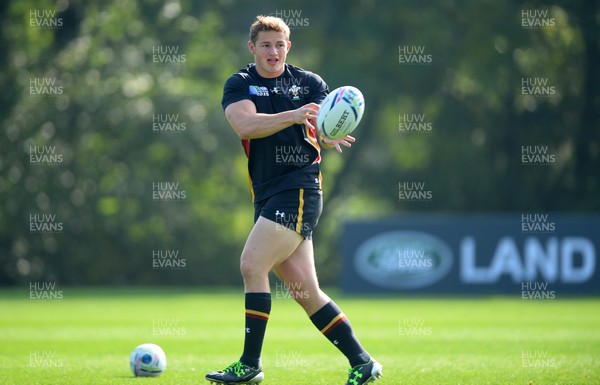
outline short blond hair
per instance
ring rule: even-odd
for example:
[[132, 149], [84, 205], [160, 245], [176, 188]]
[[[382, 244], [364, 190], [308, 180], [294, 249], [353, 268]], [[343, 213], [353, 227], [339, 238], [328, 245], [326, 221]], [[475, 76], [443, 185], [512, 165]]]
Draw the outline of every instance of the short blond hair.
[[278, 17], [270, 16], [265, 16], [259, 15], [253, 23], [250, 28], [250, 32], [249, 37], [251, 42], [255, 44], [259, 32], [264, 31], [272, 31], [283, 32], [286, 40], [289, 40], [290, 34], [290, 30], [284, 20]]

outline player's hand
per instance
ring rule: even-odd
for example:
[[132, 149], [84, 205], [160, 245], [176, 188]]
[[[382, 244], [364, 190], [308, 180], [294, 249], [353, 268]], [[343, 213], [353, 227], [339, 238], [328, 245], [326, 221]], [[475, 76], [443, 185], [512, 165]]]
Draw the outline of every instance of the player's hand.
[[356, 140], [355, 138], [349, 135], [347, 135], [344, 137], [340, 139], [330, 139], [323, 135], [320, 140], [328, 146], [325, 148], [331, 148], [335, 147], [338, 153], [342, 154], [342, 150], [340, 146], [343, 146], [349, 148], [353, 145], [351, 143], [355, 142]]
[[315, 129], [315, 126], [310, 121], [316, 121], [320, 107], [320, 105], [313, 103], [309, 103], [295, 110], [294, 111], [294, 122], [297, 124], [303, 124], [307, 126], [311, 129]]

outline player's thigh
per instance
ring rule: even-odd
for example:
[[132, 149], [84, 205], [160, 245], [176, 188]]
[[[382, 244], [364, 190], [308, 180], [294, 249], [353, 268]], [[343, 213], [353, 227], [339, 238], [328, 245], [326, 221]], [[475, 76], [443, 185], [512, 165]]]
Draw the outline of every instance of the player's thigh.
[[312, 240], [303, 240], [300, 244], [289, 257], [273, 268], [279, 278], [286, 283], [288, 288], [303, 290], [313, 290], [318, 289], [318, 281], [316, 273]]
[[302, 240], [302, 236], [294, 231], [278, 226], [278, 224], [261, 216], [256, 222], [247, 240], [243, 250], [241, 260], [242, 270], [247, 269], [264, 272], [268, 272], [274, 266], [288, 258], [298, 247]]

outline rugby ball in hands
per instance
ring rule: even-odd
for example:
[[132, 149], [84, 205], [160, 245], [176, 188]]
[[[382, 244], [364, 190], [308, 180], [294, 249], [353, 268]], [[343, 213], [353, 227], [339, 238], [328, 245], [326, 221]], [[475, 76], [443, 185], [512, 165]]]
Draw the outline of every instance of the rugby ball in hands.
[[317, 119], [317, 125], [322, 134], [331, 139], [340, 139], [354, 131], [363, 116], [365, 105], [364, 98], [360, 90], [352, 86], [342, 86], [330, 92], [321, 104]]

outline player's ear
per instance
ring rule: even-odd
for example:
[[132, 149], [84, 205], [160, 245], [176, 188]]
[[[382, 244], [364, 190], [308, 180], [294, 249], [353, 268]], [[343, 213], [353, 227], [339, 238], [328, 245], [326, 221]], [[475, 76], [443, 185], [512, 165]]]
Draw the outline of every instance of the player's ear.
[[255, 45], [251, 42], [253, 41], [248, 41], [248, 48], [250, 53], [254, 55], [255, 51]]
[[292, 45], [291, 41], [288, 40], [287, 43], [287, 51], [288, 53], [291, 47], [291, 43]]

